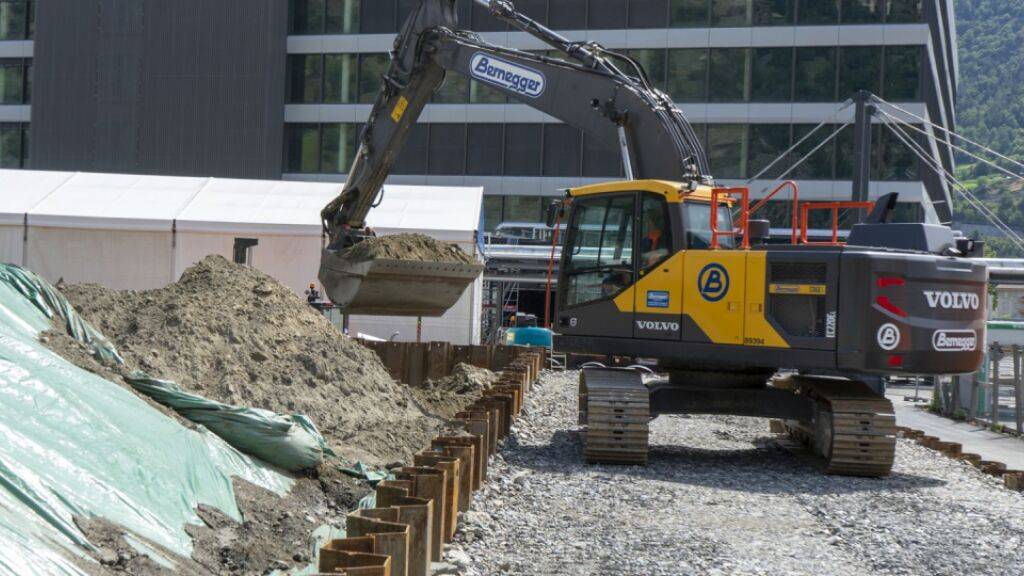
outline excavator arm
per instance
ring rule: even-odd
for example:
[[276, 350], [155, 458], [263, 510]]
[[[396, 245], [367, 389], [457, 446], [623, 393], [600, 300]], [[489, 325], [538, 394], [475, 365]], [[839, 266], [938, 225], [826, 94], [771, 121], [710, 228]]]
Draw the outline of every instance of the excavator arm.
[[359, 149], [341, 194], [321, 212], [329, 243], [322, 258], [321, 279], [333, 301], [347, 309], [358, 308], [350, 281], [343, 293], [335, 288], [351, 267], [341, 253], [367, 236], [366, 219], [425, 105], [449, 73], [460, 74], [488, 86], [582, 131], [594, 138], [619, 147], [628, 179], [660, 179], [697, 183], [710, 183], [708, 162], [695, 132], [668, 95], [651, 86], [642, 67], [630, 58], [592, 43], [572, 42], [519, 13], [507, 0], [474, 0], [490, 9], [492, 14], [568, 56], [567, 60], [491, 45], [472, 32], [458, 30], [455, 0], [424, 0], [407, 20], [395, 42], [391, 65], [382, 80], [382, 88], [361, 135]]

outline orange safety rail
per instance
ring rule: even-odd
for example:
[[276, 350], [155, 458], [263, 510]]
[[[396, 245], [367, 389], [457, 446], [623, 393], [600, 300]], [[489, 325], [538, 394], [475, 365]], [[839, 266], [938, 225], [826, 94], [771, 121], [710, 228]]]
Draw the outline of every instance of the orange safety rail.
[[554, 226], [551, 250], [548, 265], [545, 292], [545, 305], [544, 324], [545, 328], [553, 329], [552, 319], [550, 319], [552, 294], [554, 266], [559, 236], [562, 214], [560, 213], [556, 219]]
[[[749, 189], [744, 187], [736, 188], [716, 188], [712, 189], [710, 217], [710, 223], [712, 235], [711, 242], [711, 249], [715, 250], [719, 249], [719, 238], [723, 236], [728, 237], [742, 236], [742, 249], [749, 249], [750, 245], [749, 236]], [[718, 207], [721, 202], [738, 195], [740, 200], [740, 220], [739, 227], [726, 231], [718, 230]]]
[[787, 188], [792, 188], [791, 232], [791, 243], [795, 245], [798, 243], [800, 227], [799, 220], [800, 216], [799, 201], [799, 189], [797, 183], [791, 180], [787, 180], [782, 183], [750, 209], [749, 214], [752, 215], [761, 209], [777, 194], [781, 191]]
[[[844, 244], [838, 240], [839, 216], [840, 209], [860, 209], [871, 211], [874, 207], [874, 202], [858, 202], [846, 201], [844, 202], [808, 202], [801, 205], [801, 232], [800, 237], [801, 243], [806, 244], [828, 246], [836, 246]], [[831, 210], [832, 218], [832, 236], [831, 241], [823, 242], [810, 242], [808, 239], [809, 217], [811, 210]]]

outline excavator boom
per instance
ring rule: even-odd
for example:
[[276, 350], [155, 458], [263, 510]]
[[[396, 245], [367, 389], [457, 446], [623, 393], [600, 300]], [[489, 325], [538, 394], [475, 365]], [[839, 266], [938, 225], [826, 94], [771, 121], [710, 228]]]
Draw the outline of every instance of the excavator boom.
[[400, 261], [351, 262], [345, 251], [367, 237], [366, 219], [425, 105], [450, 72], [466, 76], [579, 129], [595, 139], [620, 147], [627, 178], [653, 178], [697, 183], [710, 183], [708, 162], [694, 131], [670, 98], [650, 85], [642, 68], [634, 60], [592, 43], [572, 42], [516, 11], [506, 0], [477, 0], [497, 17], [568, 55], [569, 61], [491, 45], [471, 32], [458, 30], [454, 0], [424, 0], [409, 17], [396, 40], [390, 67], [382, 80], [381, 90], [361, 135], [361, 144], [342, 192], [321, 214], [329, 242], [322, 255], [320, 277], [331, 300], [348, 313], [437, 316], [443, 314], [480, 272], [480, 266], [443, 263], [436, 266]]

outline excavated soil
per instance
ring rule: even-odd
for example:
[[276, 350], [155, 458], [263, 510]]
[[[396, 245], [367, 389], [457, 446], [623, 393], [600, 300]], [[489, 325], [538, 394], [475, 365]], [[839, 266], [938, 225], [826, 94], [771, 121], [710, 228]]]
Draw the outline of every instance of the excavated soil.
[[484, 390], [490, 387], [497, 379], [497, 375], [489, 370], [480, 368], [467, 364], [458, 364], [453, 370], [451, 375], [442, 379], [426, 381], [423, 388], [414, 388], [412, 392], [417, 401], [433, 414], [445, 418], [453, 418], [455, 414], [482, 396]]
[[456, 245], [442, 242], [422, 234], [401, 234], [367, 239], [353, 246], [341, 253], [341, 257], [354, 261], [363, 261], [381, 259], [390, 259], [431, 262], [453, 262], [467, 264], [475, 263], [474, 258], [466, 253]]
[[157, 563], [131, 545], [125, 529], [102, 518], [76, 518], [75, 522], [97, 550], [91, 554], [97, 563], [74, 559], [83, 570], [95, 576], [107, 576], [126, 573], [138, 576], [189, 575], [266, 574], [274, 570], [287, 571], [309, 565], [313, 546], [312, 533], [318, 526], [329, 524], [343, 528], [345, 515], [370, 491], [366, 486], [330, 468], [325, 468], [318, 478], [298, 478], [290, 492], [284, 498], [239, 479], [232, 480], [242, 522], [236, 522], [217, 509], [202, 505], [197, 509], [202, 525], [186, 526], [186, 532], [193, 538], [194, 550], [191, 558], [182, 558], [136, 535], [130, 536], [160, 553], [174, 564], [173, 570]]
[[408, 388], [392, 380], [375, 353], [340, 333], [331, 323], [288, 289], [260, 271], [231, 263], [220, 256], [210, 256], [184, 273], [180, 281], [165, 288], [140, 292], [111, 290], [95, 285], [61, 286], [61, 290], [82, 315], [114, 342], [129, 366], [141, 368], [156, 377], [173, 380], [187, 390], [224, 403], [309, 415], [337, 454], [350, 460], [360, 460], [374, 467], [408, 459], [426, 444], [442, 423], [411, 402]]

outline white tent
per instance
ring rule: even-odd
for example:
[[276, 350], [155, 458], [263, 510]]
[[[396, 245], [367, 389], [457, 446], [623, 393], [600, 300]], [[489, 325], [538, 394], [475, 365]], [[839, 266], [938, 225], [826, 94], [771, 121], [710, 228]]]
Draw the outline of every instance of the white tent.
[[[319, 211], [341, 190], [338, 184], [0, 170], [0, 256], [4, 261], [23, 264], [51, 280], [62, 278], [71, 283], [92, 282], [119, 289], [144, 289], [160, 287], [177, 280], [185, 269], [211, 253], [232, 259], [236, 239], [256, 240], [249, 262], [301, 294], [317, 276], [322, 239]], [[482, 188], [387, 186], [381, 204], [371, 212], [368, 223], [382, 235], [415, 232], [457, 244], [473, 255], [482, 199]], [[459, 343], [478, 343], [482, 281], [476, 282], [444, 317], [423, 320], [422, 337], [426, 340], [444, 340]], [[352, 317], [352, 330], [388, 338], [397, 331], [401, 340], [416, 339], [416, 319]]]
[[205, 185], [207, 179], [128, 175], [78, 173], [57, 188], [28, 212], [27, 267], [53, 282], [62, 277], [69, 282], [99, 283], [115, 289], [147, 289], [161, 287], [175, 280], [172, 257], [174, 221], [177, 215]]
[[18, 170], [0, 170], [0, 261], [20, 265], [24, 265], [25, 233], [25, 219], [29, 211], [55, 190], [72, 178], [73, 174], [61, 172], [34, 172]]
[[[321, 209], [341, 191], [338, 184], [268, 181], [212, 180], [189, 204], [176, 219], [175, 277], [195, 262], [212, 253], [231, 258], [236, 239], [250, 239], [258, 242], [251, 252], [253, 266], [266, 272], [301, 294], [317, 276], [323, 239], [319, 215]], [[456, 243], [470, 254], [476, 254], [475, 238], [480, 218], [483, 188], [386, 186], [380, 205], [371, 211], [367, 223], [381, 235], [404, 233], [422, 233], [443, 241]], [[482, 280], [478, 280], [444, 317], [424, 319], [421, 336], [425, 340], [441, 340], [459, 343], [478, 343], [480, 338], [480, 305], [482, 297]], [[355, 316], [350, 319], [351, 330], [387, 338], [397, 332], [400, 340], [415, 340], [417, 319]]]

